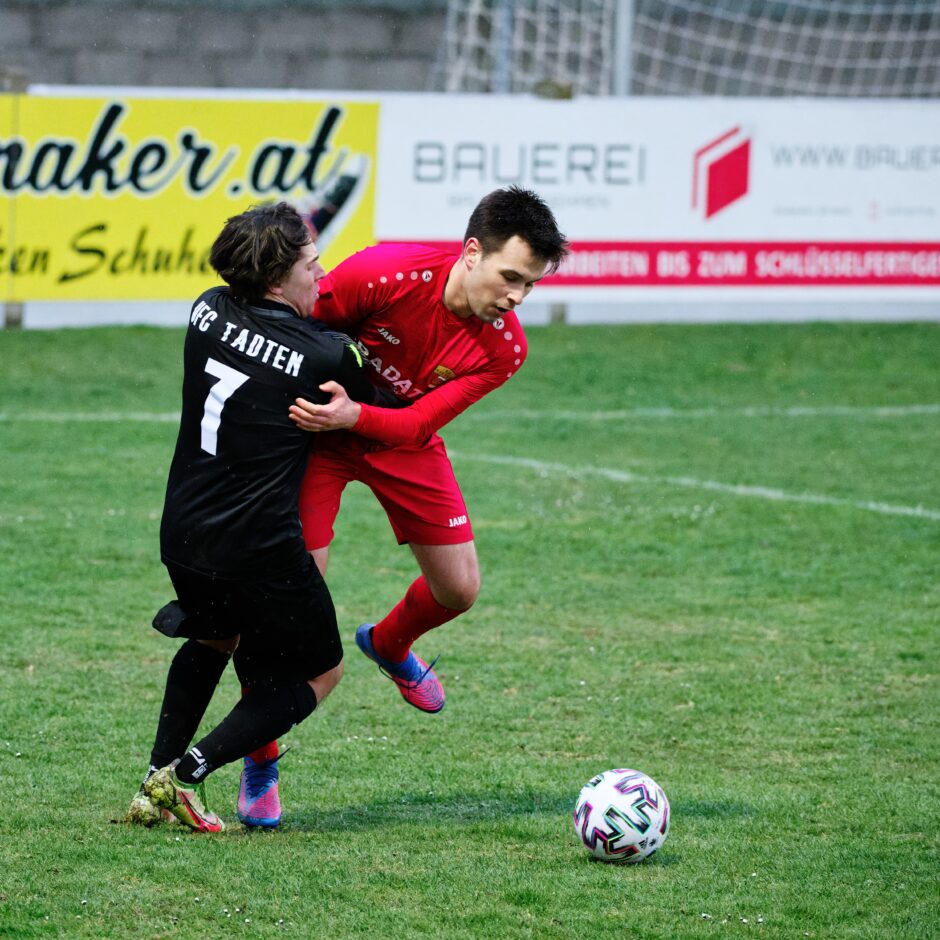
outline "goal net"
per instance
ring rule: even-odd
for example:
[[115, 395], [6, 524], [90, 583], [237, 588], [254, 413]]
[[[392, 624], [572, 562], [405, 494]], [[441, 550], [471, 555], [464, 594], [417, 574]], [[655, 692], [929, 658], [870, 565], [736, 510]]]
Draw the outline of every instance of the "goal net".
[[577, 94], [607, 94], [613, 91], [612, 39], [615, 30], [614, 15], [618, 4], [607, 0], [449, 0], [444, 34], [432, 80], [434, 89], [455, 92], [541, 93], [549, 96], [568, 97]]
[[561, 95], [628, 93], [642, 95], [940, 97], [940, 0], [517, 0], [449, 0], [445, 31], [432, 81], [438, 90], [484, 92], [531, 92]]
[[735, 0], [667, 2], [636, 2], [633, 41], [633, 94], [694, 94], [740, 96], [785, 95], [887, 97], [936, 97], [940, 92], [940, 4], [934, 0], [777, 0]]

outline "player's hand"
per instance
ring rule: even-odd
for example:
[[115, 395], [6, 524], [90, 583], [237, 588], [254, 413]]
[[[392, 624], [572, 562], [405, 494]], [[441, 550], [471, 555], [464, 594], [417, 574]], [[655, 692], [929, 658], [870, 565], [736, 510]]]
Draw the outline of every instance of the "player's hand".
[[289, 418], [302, 430], [313, 432], [350, 428], [358, 421], [361, 410], [359, 403], [350, 399], [342, 385], [334, 381], [329, 381], [319, 386], [320, 390], [330, 394], [331, 398], [327, 404], [318, 405], [301, 398], [296, 399], [289, 409]]

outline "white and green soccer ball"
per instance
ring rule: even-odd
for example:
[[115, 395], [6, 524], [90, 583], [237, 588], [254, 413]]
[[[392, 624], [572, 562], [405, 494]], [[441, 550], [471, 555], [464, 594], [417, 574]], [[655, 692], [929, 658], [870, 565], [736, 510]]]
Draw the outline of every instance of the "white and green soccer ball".
[[593, 777], [582, 789], [576, 803], [573, 815], [575, 829], [585, 846], [596, 858], [606, 862], [623, 863], [636, 863], [648, 857], [661, 847], [668, 833], [670, 818], [669, 802], [663, 789], [648, 775], [632, 769], [612, 769]]

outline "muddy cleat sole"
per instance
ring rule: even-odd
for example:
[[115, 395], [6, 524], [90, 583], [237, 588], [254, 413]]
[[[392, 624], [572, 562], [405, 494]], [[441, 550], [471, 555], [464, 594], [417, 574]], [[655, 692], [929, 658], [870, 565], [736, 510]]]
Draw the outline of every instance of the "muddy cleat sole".
[[240, 821], [247, 826], [274, 829], [280, 824], [282, 814], [278, 788], [279, 774], [278, 762], [285, 754], [286, 750], [276, 757], [257, 763], [250, 756], [245, 757], [240, 779], [237, 815]]
[[179, 781], [174, 770], [168, 766], [157, 771], [146, 780], [143, 785], [144, 792], [153, 804], [168, 810], [184, 825], [196, 832], [220, 832], [224, 830], [224, 825], [221, 819], [205, 805], [204, 784], [190, 784]]
[[140, 790], [134, 797], [131, 802], [124, 820], [127, 824], [149, 827], [162, 822], [178, 824], [177, 818], [168, 810], [154, 804], [145, 793], [142, 786]]
[[[141, 789], [132, 800], [125, 817], [125, 822], [146, 827], [150, 827], [162, 821], [164, 813], [169, 812], [157, 806], [151, 801]], [[175, 817], [169, 814], [174, 821]]]
[[412, 651], [402, 663], [394, 663], [379, 656], [372, 645], [372, 634], [373, 624], [361, 624], [356, 632], [355, 639], [357, 645], [364, 654], [379, 666], [381, 672], [395, 683], [404, 699], [413, 706], [428, 713], [436, 713], [441, 711], [445, 704], [444, 691], [432, 668], [437, 659], [429, 665]]

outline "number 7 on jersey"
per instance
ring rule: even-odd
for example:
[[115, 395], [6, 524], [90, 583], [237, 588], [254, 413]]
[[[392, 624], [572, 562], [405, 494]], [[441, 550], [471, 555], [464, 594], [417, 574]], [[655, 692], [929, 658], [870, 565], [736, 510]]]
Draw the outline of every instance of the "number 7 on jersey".
[[249, 379], [249, 376], [209, 357], [206, 363], [204, 371], [220, 379], [213, 384], [206, 399], [203, 418], [201, 424], [201, 449], [212, 455], [217, 455], [217, 439], [221, 418], [221, 413], [228, 398]]

